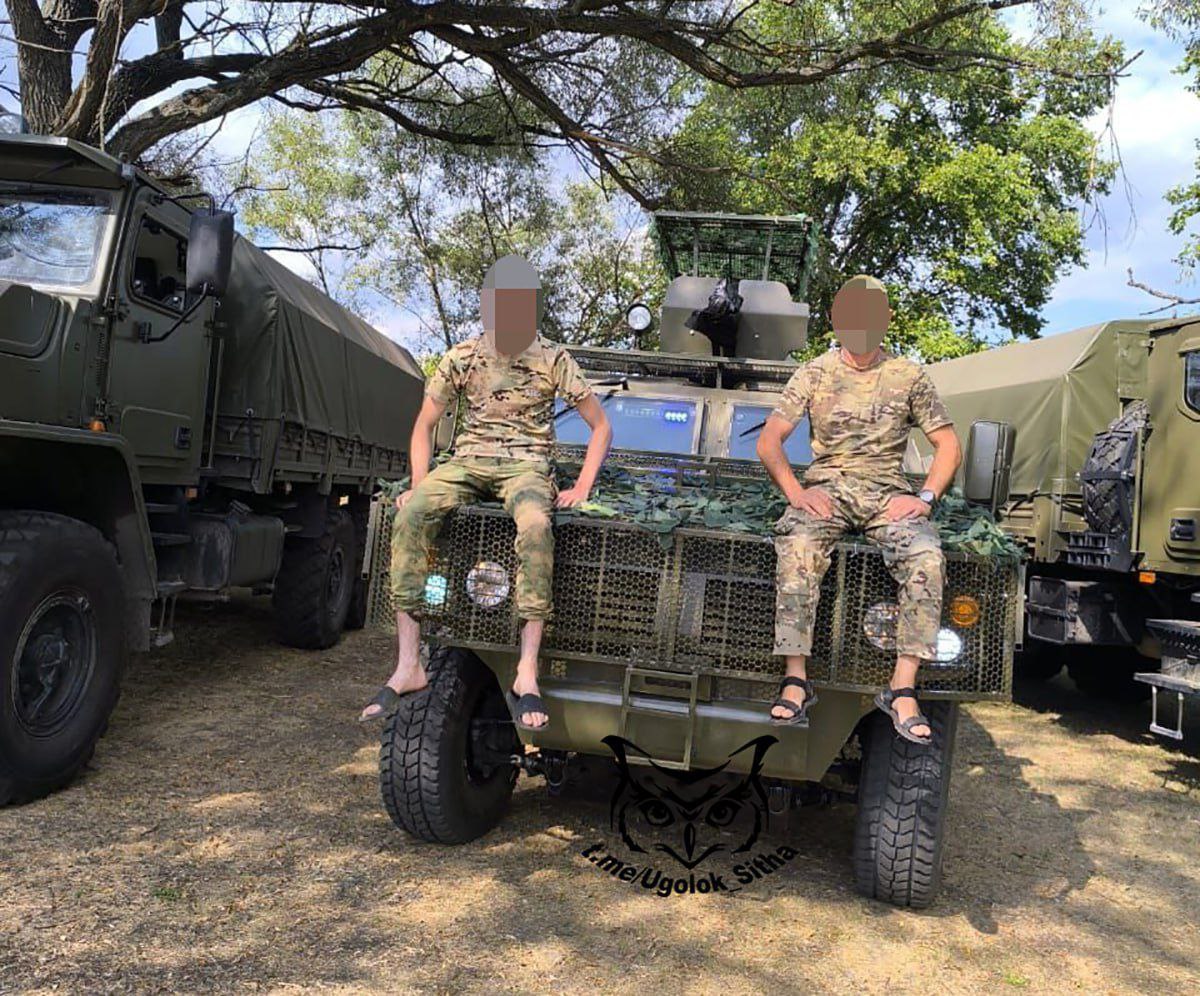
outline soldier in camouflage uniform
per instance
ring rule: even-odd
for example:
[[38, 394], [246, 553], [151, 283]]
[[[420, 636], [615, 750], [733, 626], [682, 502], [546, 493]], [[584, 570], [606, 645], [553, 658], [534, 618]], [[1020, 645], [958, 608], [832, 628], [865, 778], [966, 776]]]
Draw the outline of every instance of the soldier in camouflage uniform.
[[[460, 504], [497, 497], [515, 521], [517, 561], [514, 600], [522, 625], [521, 655], [511, 696], [520, 705], [513, 717], [529, 729], [540, 729], [548, 722], [537, 689], [537, 660], [544, 623], [552, 614], [553, 537], [550, 517], [554, 507], [569, 507], [586, 500], [611, 440], [611, 429], [603, 410], [570, 353], [535, 334], [540, 307], [540, 284], [532, 267], [520, 257], [510, 256], [497, 261], [485, 279], [482, 302], [484, 333], [449, 348], [426, 384], [424, 404], [414, 427], [411, 450], [413, 470], [412, 488], [399, 497], [391, 544], [391, 579], [397, 618], [399, 648], [396, 672], [363, 712], [361, 719], [372, 719], [391, 711], [401, 695], [422, 689], [427, 682], [419, 660], [419, 616], [425, 605], [426, 580], [435, 538], [445, 516]], [[550, 462], [556, 396], [575, 408], [593, 432], [576, 485], [556, 494]], [[449, 405], [458, 398], [465, 400], [463, 419], [452, 458], [428, 472], [432, 429]]]
[[[811, 653], [820, 585], [837, 541], [848, 532], [860, 531], [882, 548], [884, 560], [898, 584], [897, 667], [890, 686], [876, 702], [891, 715], [899, 733], [916, 742], [929, 743], [931, 732], [912, 691], [920, 661], [934, 659], [941, 614], [944, 562], [936, 529], [928, 518], [936, 498], [951, 484], [961, 458], [951, 419], [924, 370], [914, 362], [885, 352], [880, 345], [890, 315], [885, 287], [873, 278], [861, 276], [850, 279], [835, 298], [832, 319], [839, 346], [801, 367], [790, 380], [759, 438], [758, 453], [791, 505], [776, 525], [777, 589], [775, 652], [786, 658], [786, 676], [771, 714], [775, 722], [804, 726], [816, 693], [806, 678], [806, 660]], [[923, 488], [914, 495], [901, 470], [910, 428], [924, 431], [936, 453]], [[783, 442], [805, 416], [810, 420], [813, 458], [801, 486], [784, 455]]]

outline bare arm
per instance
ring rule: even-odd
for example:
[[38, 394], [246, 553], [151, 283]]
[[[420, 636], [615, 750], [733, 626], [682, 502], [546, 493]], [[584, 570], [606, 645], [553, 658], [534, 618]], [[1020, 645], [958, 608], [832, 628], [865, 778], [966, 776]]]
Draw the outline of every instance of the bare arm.
[[958, 438], [953, 426], [947, 425], [934, 430], [926, 435], [934, 450], [934, 456], [923, 487], [934, 492], [939, 497], [949, 489], [962, 462], [962, 453]]
[[[925, 434], [934, 450], [934, 456], [922, 489], [928, 489], [939, 497], [945, 493], [953, 482], [962, 458], [961, 449], [956, 433], [951, 425], [946, 425]], [[930, 514], [932, 508], [915, 495], [898, 494], [889, 500], [886, 513], [888, 518], [894, 520], [923, 517]]]
[[413, 491], [428, 474], [432, 453], [432, 437], [434, 428], [447, 406], [426, 395], [414, 423], [410, 443], [411, 487], [396, 498], [397, 507], [402, 507], [408, 500]]
[[587, 500], [602, 464], [609, 450], [613, 436], [611, 424], [595, 394], [589, 394], [577, 405], [577, 410], [591, 430], [584, 461], [578, 478], [572, 487], [559, 493], [556, 500], [557, 507], [570, 507]]
[[832, 503], [827, 494], [818, 488], [804, 488], [797, 479], [782, 445], [795, 429], [795, 425], [773, 413], [768, 417], [756, 443], [756, 452], [772, 480], [779, 488], [791, 506], [803, 509], [820, 518], [828, 518], [832, 513]]

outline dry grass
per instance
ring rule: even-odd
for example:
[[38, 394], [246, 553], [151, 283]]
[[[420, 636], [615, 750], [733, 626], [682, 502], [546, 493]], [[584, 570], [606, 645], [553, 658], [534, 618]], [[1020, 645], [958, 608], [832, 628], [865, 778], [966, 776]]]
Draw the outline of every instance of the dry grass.
[[770, 879], [731, 897], [655, 898], [608, 879], [578, 855], [583, 845], [607, 836], [607, 809], [584, 798], [552, 799], [537, 782], [522, 781], [508, 822], [480, 842], [453, 849], [416, 843], [391, 826], [377, 798], [373, 734], [355, 723], [356, 712], [384, 674], [391, 647], [379, 634], [353, 634], [331, 652], [302, 653], [272, 646], [264, 606], [243, 602], [210, 612], [182, 612], [178, 641], [170, 650], [135, 661], [110, 732], [85, 778], [50, 799], [0, 813], [0, 992], [380, 991], [759, 992], [799, 989], [865, 992], [1182, 992], [1200, 989], [1196, 920], [1200, 904], [1200, 770], [1196, 738], [1176, 752], [1144, 735], [1145, 708], [1096, 708], [1061, 682], [1024, 693], [1037, 699], [1020, 706], [974, 706], [963, 719], [955, 776], [943, 898], [934, 911], [918, 914], [884, 907], [853, 894], [849, 865], [850, 807], [802, 811], [784, 836], [803, 856]]

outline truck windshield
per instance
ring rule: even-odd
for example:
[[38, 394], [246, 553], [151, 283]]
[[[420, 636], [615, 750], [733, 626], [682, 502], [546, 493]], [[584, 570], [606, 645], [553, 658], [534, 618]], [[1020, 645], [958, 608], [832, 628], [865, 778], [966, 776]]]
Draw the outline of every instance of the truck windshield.
[[[735, 403], [731, 425], [729, 456], [736, 459], [757, 459], [755, 448], [762, 425], [773, 409], [769, 407]], [[812, 459], [808, 418], [803, 418], [784, 442], [785, 453], [793, 466], [810, 464]]]
[[[598, 395], [613, 427], [613, 447], [667, 453], [689, 454], [694, 452], [695, 429], [698, 416], [698, 406], [696, 401], [639, 397], [617, 392], [610, 398], [601, 390]], [[557, 439], [562, 443], [585, 444], [590, 437], [590, 429], [576, 411], [572, 410], [558, 419], [555, 426]], [[555, 404], [559, 412], [563, 407], [560, 401]]]
[[0, 190], [0, 280], [26, 284], [78, 288], [91, 284], [114, 216], [113, 199], [102, 193], [45, 192]]

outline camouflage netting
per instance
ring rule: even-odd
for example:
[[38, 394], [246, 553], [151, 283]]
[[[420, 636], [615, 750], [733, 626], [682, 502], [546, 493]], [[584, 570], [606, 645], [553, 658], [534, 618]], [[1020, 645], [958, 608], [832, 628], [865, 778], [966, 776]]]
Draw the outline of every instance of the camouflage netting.
[[[701, 472], [655, 473], [650, 467], [626, 468], [610, 459], [603, 469], [589, 501], [575, 508], [575, 514], [596, 518], [622, 519], [657, 534], [665, 547], [670, 546], [674, 529], [684, 526], [770, 536], [787, 503], [772, 483], [763, 476], [728, 476], [716, 478]], [[997, 524], [987, 509], [968, 504], [956, 489], [937, 503], [933, 517], [945, 549], [1011, 560], [1019, 560], [1023, 550]], [[559, 486], [566, 486], [578, 472], [578, 464], [560, 463], [558, 467]], [[404, 484], [395, 484], [386, 489], [394, 495]]]

